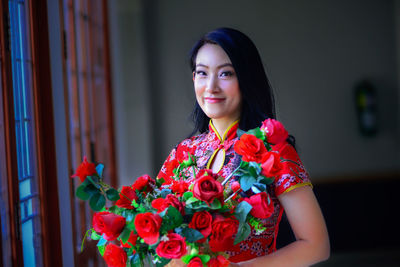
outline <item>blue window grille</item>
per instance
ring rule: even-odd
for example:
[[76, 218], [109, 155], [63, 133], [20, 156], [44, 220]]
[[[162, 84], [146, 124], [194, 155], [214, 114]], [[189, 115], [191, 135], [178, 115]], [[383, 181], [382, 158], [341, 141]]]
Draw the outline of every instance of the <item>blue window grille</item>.
[[18, 176], [20, 199], [20, 215], [21, 233], [23, 252], [24, 266], [42, 266], [40, 219], [39, 213], [40, 207], [37, 186], [36, 154], [35, 141], [35, 125], [33, 109], [32, 84], [32, 62], [30, 50], [29, 0], [9, 0], [10, 30], [11, 55], [14, 104], [16, 143], [18, 167]]

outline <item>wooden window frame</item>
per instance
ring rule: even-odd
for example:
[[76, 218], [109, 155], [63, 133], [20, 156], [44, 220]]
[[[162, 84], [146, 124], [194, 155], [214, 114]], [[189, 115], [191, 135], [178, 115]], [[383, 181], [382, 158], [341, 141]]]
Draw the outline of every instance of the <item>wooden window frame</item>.
[[[32, 71], [33, 106], [35, 121], [35, 134], [39, 196], [40, 200], [40, 216], [42, 251], [43, 266], [59, 266], [62, 261], [60, 221], [57, 180], [56, 160], [53, 113], [52, 90], [50, 76], [50, 63], [47, 14], [47, 0], [29, 0], [29, 22], [31, 34], [30, 42], [33, 66]], [[23, 257], [20, 223], [18, 180], [14, 179], [18, 176], [14, 114], [13, 107], [13, 92], [12, 87], [11, 54], [9, 39], [9, 26], [8, 1], [1, 1], [0, 11], [1, 57], [3, 61], [2, 76], [2, 90], [4, 114], [7, 172], [7, 176], [9, 192], [9, 209], [12, 262], [12, 266], [24, 266]]]

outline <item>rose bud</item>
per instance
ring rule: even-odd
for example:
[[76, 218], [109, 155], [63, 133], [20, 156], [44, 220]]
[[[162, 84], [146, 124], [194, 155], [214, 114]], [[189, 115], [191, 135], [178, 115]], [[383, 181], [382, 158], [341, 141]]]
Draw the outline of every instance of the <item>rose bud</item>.
[[252, 205], [253, 208], [251, 209], [250, 214], [255, 217], [261, 219], [265, 219], [270, 217], [274, 211], [274, 205], [269, 196], [266, 192], [262, 192], [245, 199], [243, 200], [245, 201]]
[[207, 267], [228, 267], [230, 264], [229, 260], [227, 260], [224, 256], [220, 255], [218, 255], [217, 258], [211, 258], [209, 262], [207, 263]]
[[134, 207], [132, 205], [132, 201], [134, 200], [138, 200], [138, 198], [135, 191], [132, 187], [128, 186], [123, 186], [120, 193], [120, 199], [117, 201], [116, 201], [115, 205], [122, 208], [130, 209], [134, 209]]
[[267, 142], [274, 144], [278, 144], [285, 141], [288, 137], [288, 133], [281, 122], [278, 121], [273, 119], [266, 119], [266, 120], [262, 122], [262, 126], [259, 129], [264, 130], [267, 136]]
[[91, 163], [88, 162], [86, 156], [84, 156], [84, 160], [83, 161], [78, 167], [76, 170], [75, 174], [72, 175], [71, 178], [77, 177], [81, 178], [80, 179], [82, 183], [86, 178], [87, 176], [91, 176], [97, 173], [96, 169], [95, 164]]
[[121, 233], [123, 230], [126, 224], [126, 220], [124, 217], [109, 212], [103, 211], [105, 212], [98, 212], [94, 213], [93, 218], [93, 227], [95, 231], [99, 233], [104, 234], [104, 238], [109, 241], [115, 240]]
[[171, 205], [177, 209], [183, 216], [185, 212], [184, 207], [184, 203], [180, 202], [178, 198], [174, 195], [172, 194], [168, 194], [165, 199], [161, 198], [154, 199], [151, 204], [153, 208], [157, 209], [158, 214], [159, 213], [163, 211], [169, 207]]
[[188, 267], [203, 267], [203, 264], [200, 258], [199, 257], [196, 257], [192, 258], [187, 266]]
[[136, 190], [140, 191], [151, 192], [153, 189], [154, 184], [155, 186], [155, 180], [153, 179], [148, 175], [144, 175], [142, 176], [137, 178], [137, 179], [132, 186], [133, 189]]
[[281, 171], [283, 167], [283, 164], [281, 163], [280, 156], [278, 153], [274, 152], [267, 152], [263, 158], [263, 163], [262, 161], [261, 167], [262, 169], [261, 174], [267, 177], [274, 177], [280, 174]]

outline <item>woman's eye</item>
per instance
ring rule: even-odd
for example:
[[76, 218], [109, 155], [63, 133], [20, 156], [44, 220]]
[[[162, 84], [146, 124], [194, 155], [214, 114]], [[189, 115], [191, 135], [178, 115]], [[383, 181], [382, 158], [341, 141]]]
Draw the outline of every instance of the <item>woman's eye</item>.
[[204, 76], [207, 74], [203, 71], [201, 70], [197, 70], [199, 71], [196, 71], [196, 77], [197, 75], [200, 76]]
[[221, 73], [220, 76], [223, 77], [228, 77], [233, 76], [234, 73], [231, 71], [225, 71]]

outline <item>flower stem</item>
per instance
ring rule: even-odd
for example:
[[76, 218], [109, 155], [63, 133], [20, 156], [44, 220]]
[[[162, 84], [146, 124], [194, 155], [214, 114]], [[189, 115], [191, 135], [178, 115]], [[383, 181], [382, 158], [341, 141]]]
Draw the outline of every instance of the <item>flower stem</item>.
[[236, 168], [231, 174], [227, 176], [223, 182], [220, 184], [223, 186], [233, 177], [236, 172], [236, 171], [240, 169], [240, 166]]

